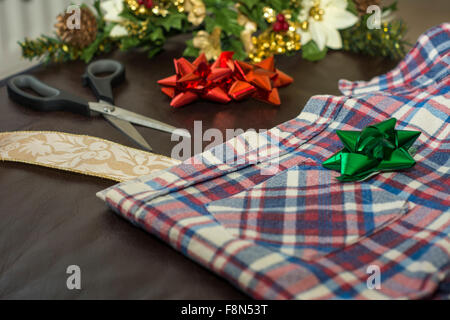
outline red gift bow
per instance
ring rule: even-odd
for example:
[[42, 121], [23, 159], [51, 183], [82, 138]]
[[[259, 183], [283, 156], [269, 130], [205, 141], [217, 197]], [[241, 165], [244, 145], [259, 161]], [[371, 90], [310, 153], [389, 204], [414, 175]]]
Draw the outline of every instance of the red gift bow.
[[230, 51], [224, 51], [214, 63], [209, 64], [204, 54], [201, 54], [192, 64], [184, 58], [174, 59], [175, 71], [175, 75], [165, 78], [157, 82], [162, 86], [161, 90], [172, 99], [170, 105], [175, 108], [183, 106], [200, 98], [227, 104], [231, 99], [240, 100], [250, 97], [272, 104], [277, 105], [281, 104], [277, 88], [288, 85], [293, 82], [292, 78], [281, 71], [275, 68], [273, 56], [255, 65], [232, 59], [234, 53]]

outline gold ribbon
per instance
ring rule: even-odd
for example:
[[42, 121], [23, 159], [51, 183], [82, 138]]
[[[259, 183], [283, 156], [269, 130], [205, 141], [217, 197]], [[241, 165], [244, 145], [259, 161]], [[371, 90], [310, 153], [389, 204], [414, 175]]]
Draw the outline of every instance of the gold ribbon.
[[178, 160], [128, 147], [103, 139], [89, 136], [47, 131], [18, 131], [0, 133], [0, 160], [31, 164], [94, 176], [120, 182], [126, 181], [164, 169], [180, 163]]

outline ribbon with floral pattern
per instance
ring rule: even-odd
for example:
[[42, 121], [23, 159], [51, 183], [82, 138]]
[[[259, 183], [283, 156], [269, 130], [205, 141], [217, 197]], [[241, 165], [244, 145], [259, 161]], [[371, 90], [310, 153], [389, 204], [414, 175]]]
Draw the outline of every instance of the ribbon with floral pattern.
[[180, 163], [180, 161], [159, 155], [128, 147], [103, 139], [89, 136], [47, 131], [19, 131], [15, 132], [0, 132], [0, 160], [31, 164], [98, 177], [120, 182], [134, 179], [140, 176], [151, 174]]

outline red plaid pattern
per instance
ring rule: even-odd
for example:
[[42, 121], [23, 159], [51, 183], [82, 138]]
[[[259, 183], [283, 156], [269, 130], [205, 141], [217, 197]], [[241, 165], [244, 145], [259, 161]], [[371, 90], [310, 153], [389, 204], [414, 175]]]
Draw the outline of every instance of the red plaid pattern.
[[[99, 194], [113, 210], [133, 223], [166, 241], [176, 249], [220, 275], [255, 298], [282, 299], [298, 299], [444, 298], [450, 294], [449, 280], [450, 274], [449, 148], [450, 24], [443, 24], [425, 33], [404, 60], [391, 72], [367, 82], [340, 82], [344, 97], [318, 96], [312, 98], [298, 117], [260, 135], [245, 134], [161, 173], [118, 185]], [[398, 118], [397, 129], [422, 131], [415, 144], [417, 164], [409, 170], [380, 174], [366, 181], [342, 184], [333, 179], [337, 174], [320, 166], [323, 161], [342, 147], [336, 135], [335, 130], [360, 130], [367, 126], [392, 117]], [[367, 285], [368, 267], [374, 265], [381, 269], [381, 289], [372, 289]], [[265, 169], [274, 167], [280, 171], [269, 175]]]
[[208, 211], [235, 236], [270, 246], [285, 253], [307, 260], [311, 260], [350, 245], [366, 235], [370, 235], [401, 216], [408, 210], [407, 202], [379, 188], [366, 183], [352, 184], [344, 184], [335, 179], [339, 175], [320, 166], [303, 164], [293, 167], [270, 179], [230, 198], [212, 202], [207, 205]]

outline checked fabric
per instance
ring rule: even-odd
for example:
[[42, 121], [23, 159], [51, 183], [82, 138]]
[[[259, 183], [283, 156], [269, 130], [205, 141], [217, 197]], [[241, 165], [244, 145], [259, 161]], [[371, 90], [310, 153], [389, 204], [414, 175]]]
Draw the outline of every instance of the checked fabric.
[[[442, 24], [426, 32], [399, 65], [390, 72], [366, 82], [340, 81], [342, 96], [313, 96], [298, 117], [263, 133], [248, 132], [167, 170], [117, 185], [98, 194], [115, 212], [131, 222], [165, 241], [177, 250], [221, 276], [254, 298], [265, 299], [327, 299], [450, 298], [450, 217], [449, 180], [450, 48], [450, 24]], [[407, 170], [381, 173], [365, 181], [341, 183], [335, 178], [340, 174], [322, 167], [323, 161], [342, 148], [335, 130], [358, 130], [392, 117], [398, 119], [396, 129], [422, 131], [414, 145], [416, 166]], [[374, 268], [379, 270], [380, 287], [370, 286]]]

